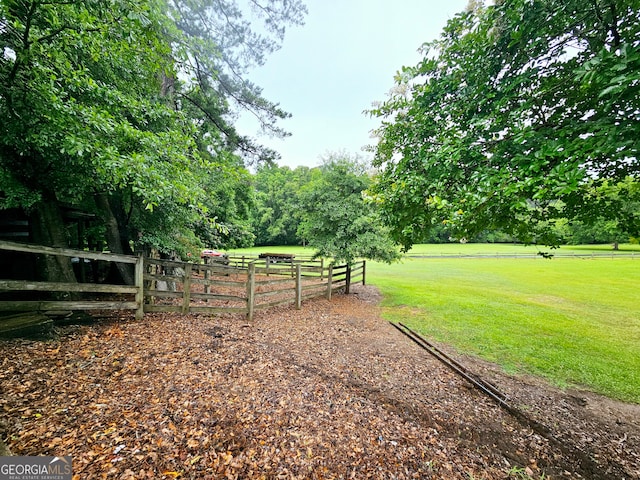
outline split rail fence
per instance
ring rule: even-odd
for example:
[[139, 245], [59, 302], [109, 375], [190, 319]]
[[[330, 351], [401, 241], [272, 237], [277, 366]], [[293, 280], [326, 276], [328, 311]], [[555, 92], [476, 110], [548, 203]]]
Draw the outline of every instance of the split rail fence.
[[[0, 279], [0, 313], [88, 310], [133, 310], [138, 320], [147, 312], [210, 313], [242, 313], [252, 321], [256, 311], [287, 304], [301, 308], [301, 301], [323, 295], [330, 299], [333, 293], [341, 289], [349, 292], [351, 284], [357, 282], [366, 283], [366, 263], [362, 261], [352, 265], [325, 265], [324, 261], [294, 259], [275, 261], [269, 258], [233, 257], [223, 262], [194, 263], [40, 246], [4, 241], [0, 241], [0, 250], [32, 254], [70, 257], [77, 262], [92, 261], [117, 262], [134, 265], [135, 285], [129, 286], [94, 283], [47, 282], [40, 281]], [[43, 299], [44, 292], [74, 293], [70, 299]]]
[[[137, 320], [143, 317], [143, 292], [142, 287], [143, 261], [142, 257], [41, 246], [4, 241], [0, 241], [0, 250], [38, 255], [46, 255], [71, 258], [80, 263], [86, 260], [134, 264], [135, 285], [130, 286], [96, 283], [58, 282], [0, 279], [0, 313], [11, 312], [32, 312], [86, 310], [134, 310]], [[60, 297], [55, 300], [43, 299], [46, 293], [56, 292]], [[64, 294], [69, 294], [70, 299], [63, 299]], [[74, 297], [90, 297], [80, 299]]]

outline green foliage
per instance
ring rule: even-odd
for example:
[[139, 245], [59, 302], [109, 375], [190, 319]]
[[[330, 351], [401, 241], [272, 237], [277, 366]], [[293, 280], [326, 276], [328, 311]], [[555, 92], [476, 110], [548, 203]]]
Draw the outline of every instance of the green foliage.
[[263, 64], [267, 55], [278, 49], [287, 25], [302, 25], [306, 8], [300, 0], [260, 0], [249, 2], [237, 2], [233, 0], [178, 0], [164, 3], [168, 17], [175, 21], [167, 28], [167, 34], [175, 47], [173, 52], [180, 80], [175, 76], [168, 76], [166, 86], [174, 101], [198, 120], [200, 128], [214, 137], [213, 151], [218, 151], [221, 146], [237, 152], [250, 161], [272, 161], [278, 158], [278, 153], [257, 144], [249, 138], [239, 134], [229, 120], [240, 110], [251, 112], [260, 122], [262, 129], [269, 134], [282, 137], [288, 134], [277, 126], [277, 121], [291, 116], [276, 105], [264, 98], [260, 88], [245, 78], [249, 68]]
[[605, 243], [609, 242], [618, 243], [628, 242], [630, 238], [637, 237], [640, 231], [640, 184], [631, 177], [627, 177], [623, 181], [615, 183], [605, 181], [593, 188], [588, 193], [591, 202], [598, 208], [578, 216], [569, 226], [569, 241], [574, 244], [587, 243]]
[[[177, 238], [190, 235], [184, 220], [203, 208], [204, 193], [198, 181], [207, 164], [196, 148], [194, 124], [188, 117], [168, 104], [162, 96], [161, 77], [174, 69], [170, 48], [162, 32], [166, 20], [156, 3], [124, 0], [115, 2], [98, 0], [94, 2], [43, 3], [34, 1], [10, 2], [4, 16], [9, 28], [3, 29], [0, 45], [15, 52], [15, 60], [5, 59], [0, 69], [1, 100], [0, 113], [5, 120], [0, 139], [0, 208], [13, 206], [31, 210], [39, 201], [68, 203], [96, 213], [107, 222], [113, 217], [118, 223], [120, 234], [109, 237], [110, 242], [114, 239], [133, 240], [141, 247], [150, 245], [164, 250], [175, 246]], [[111, 203], [108, 214], [93, 203], [94, 196], [106, 196]], [[122, 252], [122, 246], [110, 244], [111, 249]]]
[[[239, 158], [234, 156], [229, 156], [226, 163], [220, 163], [209, 169], [204, 178], [204, 186], [206, 193], [205, 205], [208, 209], [208, 214], [201, 216], [193, 227], [194, 231], [206, 246], [219, 249], [240, 248], [253, 245], [256, 236], [252, 233], [250, 218], [251, 211], [255, 204], [255, 197], [252, 177]], [[219, 160], [225, 158], [220, 155]]]
[[301, 191], [311, 180], [312, 176], [320, 173], [311, 170], [307, 167], [298, 167], [292, 171], [289, 167], [281, 167], [267, 164], [258, 169], [255, 177], [256, 207], [253, 213], [253, 225], [257, 245], [297, 245], [301, 243], [298, 233], [298, 228], [302, 218]]
[[[171, 196], [193, 197], [195, 192], [189, 188], [191, 165], [196, 159], [192, 153], [191, 127], [179, 114], [158, 101], [159, 91], [158, 72], [172, 67], [164, 60], [169, 48], [152, 28], [153, 12], [145, 2], [123, 1], [114, 6], [111, 2], [65, 2], [60, 4], [36, 2], [9, 2], [0, 45], [15, 52], [15, 60], [4, 59], [0, 68], [0, 87], [3, 93], [0, 108], [4, 127], [0, 137], [0, 169], [2, 173], [2, 207], [13, 206], [29, 207], [38, 198], [54, 198], [74, 202], [97, 191], [112, 191], [124, 185], [130, 185], [150, 208]], [[5, 201], [19, 198], [15, 192], [29, 191], [20, 202]]]
[[306, 8], [297, 0], [268, 0], [252, 2], [256, 19], [264, 21], [263, 33], [257, 35], [233, 0], [207, 0], [167, 2], [163, 0], [110, 0], [47, 2], [32, 0], [4, 0], [0, 5], [0, 114], [4, 120], [0, 136], [0, 209], [17, 207], [29, 210], [41, 202], [64, 202], [95, 211], [94, 196], [107, 197], [122, 238], [141, 246], [183, 252], [195, 250], [205, 243], [217, 246], [251, 244], [253, 237], [247, 220], [252, 201], [250, 178], [237, 154], [253, 159], [274, 156], [237, 133], [232, 125], [233, 115], [239, 108], [250, 109], [272, 133], [283, 134], [274, 123], [288, 115], [262, 97], [259, 88], [245, 81], [246, 67], [264, 62], [264, 55], [277, 48], [287, 24], [300, 24]]
[[[372, 191], [380, 204], [385, 222], [390, 225], [393, 236], [407, 248], [436, 225], [446, 224], [456, 238], [471, 238], [484, 230], [500, 230], [523, 241], [554, 245], [560, 242], [554, 225], [560, 219], [586, 219], [599, 208], [591, 193], [609, 182], [613, 184], [638, 175], [638, 149], [640, 97], [639, 68], [640, 25], [637, 21], [640, 1], [615, 0], [584, 2], [576, 0], [502, 0], [493, 6], [472, 8], [449, 21], [440, 39], [424, 45], [424, 59], [415, 67], [405, 68], [397, 75], [397, 86], [388, 100], [369, 112], [383, 120], [374, 164], [385, 167]], [[617, 210], [608, 218], [622, 220]]]
[[320, 169], [320, 174], [306, 186], [302, 194], [303, 218], [299, 228], [300, 235], [308, 240], [310, 246], [316, 248], [316, 256], [320, 256], [334, 258], [336, 262], [354, 263], [358, 258], [373, 259], [390, 262], [398, 259], [399, 254], [388, 233], [382, 226], [374, 204], [365, 200], [363, 193], [370, 185], [370, 179], [366, 172], [366, 165], [357, 160], [342, 156], [333, 156], [328, 158]]

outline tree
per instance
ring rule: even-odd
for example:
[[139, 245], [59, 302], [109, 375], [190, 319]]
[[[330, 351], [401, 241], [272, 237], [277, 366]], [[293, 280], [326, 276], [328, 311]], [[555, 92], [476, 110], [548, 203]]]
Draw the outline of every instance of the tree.
[[598, 207], [592, 211], [588, 212], [588, 216], [575, 218], [568, 227], [571, 243], [575, 244], [586, 243], [613, 243], [614, 249], [618, 249], [618, 244], [629, 242], [640, 230], [640, 184], [629, 177], [623, 181], [615, 183], [604, 182], [590, 192], [591, 200]]
[[[484, 230], [500, 230], [525, 242], [555, 245], [559, 242], [554, 225], [557, 219], [588, 218], [599, 206], [590, 193], [607, 182], [615, 183], [639, 175], [638, 148], [640, 97], [640, 2], [624, 0], [579, 1], [575, 0], [501, 0], [488, 7], [475, 4], [449, 21], [440, 39], [423, 45], [424, 58], [416, 67], [404, 68], [397, 76], [397, 86], [387, 100], [369, 112], [382, 120], [374, 163], [384, 169], [371, 191], [380, 204], [385, 222], [390, 226], [393, 237], [408, 249], [425, 230], [444, 223], [457, 238], [471, 238]], [[612, 211], [612, 218], [624, 213]]]
[[315, 256], [333, 257], [336, 262], [354, 263], [359, 257], [389, 262], [399, 259], [399, 252], [391, 240], [386, 229], [382, 227], [375, 204], [365, 199], [364, 192], [370, 185], [371, 181], [365, 164], [357, 158], [351, 158], [344, 154], [334, 154], [326, 158], [319, 170], [320, 174], [305, 187], [301, 195], [303, 214], [303, 220], [299, 228], [299, 233], [316, 251]]
[[[17, 0], [2, 2], [0, 40], [4, 55], [0, 68], [0, 113], [4, 120], [0, 136], [0, 208], [19, 207], [31, 213], [37, 242], [66, 247], [66, 240], [58, 205], [62, 202], [77, 204], [95, 197], [95, 208], [101, 212], [111, 249], [117, 252], [123, 250], [117, 222], [108, 199], [112, 194], [125, 189], [150, 208], [172, 199], [183, 203], [200, 197], [192, 172], [199, 161], [192, 138], [193, 126], [186, 118], [160, 100], [160, 72], [173, 70], [169, 58], [170, 46], [160, 35], [160, 12], [147, 3], [133, 0], [51, 2]], [[69, 265], [61, 265], [47, 273], [51, 277], [71, 279]], [[132, 280], [124, 268], [124, 279]]]
[[252, 175], [244, 166], [241, 159], [234, 155], [230, 155], [227, 164], [220, 162], [216, 168], [209, 170], [204, 186], [206, 193], [205, 205], [208, 209], [208, 215], [199, 219], [193, 229], [206, 246], [221, 249], [250, 247], [254, 244], [255, 236], [252, 231], [251, 214], [256, 202]]
[[278, 49], [287, 25], [302, 25], [306, 8], [300, 0], [196, 0], [176, 0], [165, 3], [166, 15], [175, 22], [167, 27], [166, 34], [174, 48], [173, 55], [179, 75], [165, 77], [165, 89], [181, 107], [190, 111], [192, 116], [197, 118], [206, 139], [211, 133], [216, 140], [210, 145], [215, 153], [221, 146], [237, 152], [250, 161], [272, 161], [278, 158], [278, 153], [257, 144], [249, 138], [238, 133], [230, 120], [239, 110], [248, 111], [258, 119], [262, 129], [269, 134], [282, 137], [289, 134], [277, 126], [277, 120], [291, 117], [276, 104], [265, 99], [260, 88], [245, 77], [249, 68], [263, 64], [267, 55]]

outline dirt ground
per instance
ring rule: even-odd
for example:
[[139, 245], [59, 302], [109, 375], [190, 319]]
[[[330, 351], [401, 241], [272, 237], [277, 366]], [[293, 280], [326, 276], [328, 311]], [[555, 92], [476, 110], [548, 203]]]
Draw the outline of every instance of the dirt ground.
[[72, 455], [76, 479], [240, 478], [333, 479], [497, 479], [560, 478], [627, 479], [640, 478], [640, 406], [620, 403], [583, 391], [560, 391], [535, 378], [508, 376], [492, 364], [459, 356], [445, 345], [438, 345], [473, 371], [497, 386], [531, 421], [517, 419], [452, 372], [380, 318], [377, 292], [371, 287], [356, 287], [352, 295], [306, 301], [300, 311], [287, 307], [259, 313], [250, 325], [241, 318], [149, 314], [139, 323], [128, 317], [107, 319], [93, 325], [64, 327], [55, 341], [16, 340], [0, 342], [0, 435], [14, 455]]

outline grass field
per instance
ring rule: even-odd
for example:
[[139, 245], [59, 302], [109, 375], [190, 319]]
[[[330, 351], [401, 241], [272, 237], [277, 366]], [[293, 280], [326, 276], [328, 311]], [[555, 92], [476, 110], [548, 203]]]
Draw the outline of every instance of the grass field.
[[[367, 283], [378, 286], [384, 296], [383, 314], [386, 319], [405, 323], [430, 338], [453, 345], [459, 352], [476, 355], [501, 365], [508, 372], [525, 372], [543, 376], [559, 386], [579, 386], [623, 400], [640, 404], [640, 254], [633, 257], [603, 258], [556, 258], [549, 260], [537, 258], [406, 258], [402, 263], [391, 265], [368, 262]], [[514, 245], [453, 245], [418, 246], [410, 253], [425, 254], [521, 253], [525, 247]], [[611, 246], [589, 247], [563, 247], [563, 251], [591, 252], [610, 251]], [[308, 254], [310, 250], [269, 247], [260, 247], [256, 251], [281, 251]], [[620, 248], [628, 253], [639, 247], [625, 245]]]

